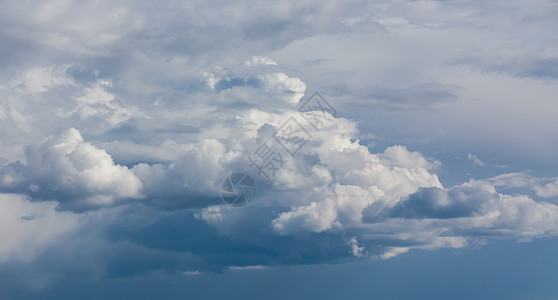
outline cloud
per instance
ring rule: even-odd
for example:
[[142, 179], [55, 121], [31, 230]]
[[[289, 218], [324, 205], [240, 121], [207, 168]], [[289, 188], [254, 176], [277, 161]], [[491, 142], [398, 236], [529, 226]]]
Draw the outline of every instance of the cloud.
[[253, 56], [245, 63], [247, 66], [251, 66], [270, 65], [277, 65], [277, 63], [270, 58], [266, 56]]
[[[4, 35], [17, 37], [18, 39], [31, 41], [44, 47], [51, 47], [60, 51], [68, 51], [84, 55], [99, 54], [106, 54], [108, 49], [113, 47], [127, 35], [140, 28], [143, 18], [139, 15], [134, 13], [124, 6], [106, 5], [89, 5], [83, 6], [74, 1], [56, 1], [48, 3], [30, 3], [22, 6], [11, 3], [2, 3], [1, 9], [4, 22], [12, 25], [10, 30], [3, 30]], [[97, 17], [103, 15], [101, 19]]]
[[306, 87], [305, 83], [298, 78], [290, 78], [287, 74], [281, 73], [273, 73], [269, 74], [266, 74], [260, 77], [260, 79], [263, 84], [263, 88], [267, 91], [274, 93], [281, 92], [287, 92], [293, 94], [289, 99], [290, 104], [296, 104], [301, 99], [304, 94]]
[[29, 147], [26, 152], [27, 164], [19, 162], [11, 163], [1, 168], [2, 180], [2, 190], [7, 191], [25, 193], [33, 198], [58, 201], [60, 208], [79, 211], [91, 208], [114, 205], [120, 200], [137, 198], [141, 197], [142, 183], [127, 167], [115, 164], [110, 156], [105, 151], [85, 142], [79, 132], [75, 129], [71, 128], [49, 138], [38, 148]]
[[541, 178], [535, 177], [524, 172], [520, 172], [516, 173], [510, 173], [498, 175], [487, 179], [487, 181], [495, 186], [510, 189], [526, 188], [534, 192], [538, 196], [544, 198], [550, 198], [558, 196], [558, 192], [557, 188], [558, 182], [558, 178]]
[[106, 80], [99, 80], [90, 87], [85, 88], [84, 95], [75, 98], [77, 106], [68, 112], [61, 111], [60, 114], [64, 117], [69, 117], [78, 114], [81, 119], [91, 118], [100, 119], [109, 124], [110, 125], [115, 125], [130, 118], [132, 114], [131, 110], [135, 110], [134, 106], [126, 109], [115, 103], [115, 96], [107, 91], [106, 89], [111, 87], [111, 82]]
[[[446, 236], [460, 237], [464, 243], [461, 247], [472, 241], [479, 238], [483, 239], [496, 234], [500, 236], [521, 239], [554, 236], [558, 233], [557, 221], [558, 206], [550, 203], [537, 202], [526, 196], [512, 196], [499, 193], [491, 184], [481, 181], [472, 181], [447, 189], [432, 188], [422, 189], [411, 195], [404, 201], [390, 209], [390, 217], [409, 219], [421, 219], [426, 222], [419, 222], [421, 229], [412, 229], [426, 232], [439, 232]], [[436, 240], [440, 237], [435, 238], [431, 245], [435, 248]]]
[[[437, 188], [425, 188], [411, 195], [408, 200], [398, 205], [394, 208], [393, 216], [405, 218], [447, 218], [468, 217], [475, 213], [480, 209], [480, 205], [489, 199], [494, 198], [494, 193], [478, 191], [473, 189], [465, 191], [461, 189], [453, 189], [449, 191]], [[480, 192], [480, 195], [471, 196], [469, 195]]]
[[[230, 110], [206, 110], [214, 119], [205, 126], [180, 125], [175, 132], [165, 122], [153, 127], [149, 120], [157, 115], [132, 110], [128, 117], [113, 121], [121, 129], [111, 131], [107, 138], [110, 142], [99, 143], [119, 152], [117, 145], [129, 145], [137, 157], [130, 166], [118, 165], [107, 151], [85, 141], [78, 130], [70, 129], [48, 138], [38, 147], [28, 147], [25, 161], [5, 164], [1, 169], [3, 191], [24, 193], [34, 200], [57, 200], [59, 208], [79, 212], [99, 210], [107, 226], [99, 229], [107, 236], [91, 255], [108, 255], [105, 266], [118, 265], [120, 258], [133, 264], [141, 260], [153, 260], [153, 265], [140, 264], [135, 268], [108, 272], [114, 276], [128, 276], [161, 268], [182, 272], [220, 270], [235, 266], [268, 266], [282, 264], [339, 261], [364, 257], [390, 258], [413, 249], [462, 248], [496, 235], [512, 238], [535, 238], [555, 235], [555, 205], [547, 203], [538, 203], [526, 196], [510, 196], [496, 192], [496, 181], [473, 181], [445, 189], [435, 173], [443, 167], [440, 162], [401, 145], [389, 146], [382, 152], [376, 154], [356, 140], [358, 124], [354, 121], [324, 113], [317, 127], [310, 125], [313, 120], [294, 110], [307, 85], [298, 78], [269, 70], [247, 73], [235, 72], [214, 73], [215, 87], [223, 80], [233, 82], [238, 78], [245, 78], [221, 90], [202, 90], [197, 93], [205, 101], [204, 105], [219, 105], [230, 97], [247, 97], [252, 106], [232, 106]], [[268, 185], [258, 185], [258, 202], [245, 209], [233, 209], [224, 205], [218, 198], [219, 187], [226, 174], [242, 168], [262, 181], [248, 159], [262, 143], [268, 141], [276, 150], [283, 151], [272, 135], [291, 117], [310, 132], [308, 142], [294, 155], [283, 152], [285, 160]], [[115, 89], [108, 82], [97, 80], [82, 89], [75, 103], [93, 110], [111, 106], [116, 97], [106, 89]], [[190, 215], [188, 235], [201, 230], [205, 236], [199, 241], [170, 242], [183, 234], [170, 220]], [[146, 135], [155, 131], [173, 136], [183, 134], [184, 138], [155, 147]], [[142, 220], [127, 229], [127, 223], [102, 215], [112, 210], [118, 215], [121, 208], [127, 216]], [[197, 248], [196, 243], [213, 243], [227, 249], [237, 249], [232, 254], [219, 251], [219, 258], [211, 257], [215, 246]], [[541, 185], [540, 194], [552, 194], [552, 185]], [[321, 252], [314, 244], [329, 245], [331, 251]], [[163, 259], [157, 252], [174, 253], [171, 260]], [[170, 230], [163, 240], [154, 240], [154, 235]], [[266, 101], [253, 101], [252, 96], [269, 95]], [[146, 216], [160, 216], [155, 223], [145, 222]], [[145, 211], [129, 212], [128, 207], [145, 207]], [[245, 84], [249, 78], [257, 78], [258, 84]], [[172, 109], [160, 108], [173, 119]], [[280, 100], [282, 104], [269, 105], [273, 99]], [[140, 161], [148, 156], [160, 161]], [[89, 119], [90, 115], [78, 114], [79, 119]], [[124, 259], [122, 252], [134, 253]], [[179, 262], [174, 268], [170, 266], [172, 260]], [[259, 242], [250, 237], [258, 233]], [[546, 222], [536, 221], [546, 215]], [[118, 139], [128, 136], [125, 142]]]
[[[77, 274], [92, 278], [118, 278], [256, 269], [289, 264], [338, 263], [369, 258], [389, 259], [415, 249], [463, 248], [502, 238], [522, 240], [558, 236], [557, 206], [551, 202], [558, 194], [557, 177], [535, 177], [555, 171], [555, 155], [556, 101], [554, 42], [555, 8], [549, 0], [533, 4], [426, 1], [405, 2], [302, 1], [296, 5], [251, 1], [240, 3], [203, 2], [156, 5], [148, 1], [101, 1], [84, 5], [74, 0], [35, 4], [0, 2], [0, 59], [4, 67], [0, 74], [0, 186], [2, 207], [5, 230], [0, 229], [0, 271], [24, 266], [31, 273], [57, 278]], [[258, 182], [255, 202], [244, 208], [228, 207], [219, 197], [222, 180], [232, 172], [246, 172]], [[484, 160], [533, 170], [484, 178], [491, 168], [473, 154], [466, 156], [477, 168], [467, 175], [451, 159], [465, 144], [480, 150]], [[264, 143], [283, 156], [282, 166], [265, 178], [250, 160]], [[315, 90], [319, 90], [339, 114], [319, 113], [319, 122], [295, 109]], [[294, 135], [308, 139], [296, 153], [288, 153], [273, 135], [289, 120], [305, 128]], [[357, 137], [374, 137], [374, 146]], [[463, 183], [463, 176], [478, 178]]]
[[352, 237], [350, 240], [352, 254], [356, 257], [362, 257], [365, 249], [364, 247], [359, 247], [356, 237]]
[[335, 222], [337, 217], [337, 212], [334, 204], [331, 200], [327, 201], [313, 202], [306, 206], [297, 207], [288, 212], [281, 213], [277, 219], [273, 220], [272, 226], [279, 234], [288, 234], [299, 231], [321, 232], [330, 229], [341, 224]]
[[541, 197], [548, 198], [558, 196], [558, 179], [556, 179], [552, 182], [547, 183], [542, 186], [535, 186], [535, 191], [537, 195]]
[[474, 165], [479, 166], [486, 166], [486, 164], [475, 155], [470, 153], [467, 154], [467, 159], [471, 161]]
[[64, 240], [66, 236], [80, 230], [80, 225], [78, 222], [79, 216], [68, 212], [59, 212], [55, 210], [57, 202], [47, 202], [35, 203], [19, 195], [9, 194], [0, 194], [0, 217], [2, 220], [2, 225], [0, 228], [0, 235], [2, 238], [2, 243], [0, 243], [0, 265], [8, 263], [29, 263], [39, 256], [48, 248]]
[[381, 104], [394, 109], [415, 109], [435, 108], [456, 100], [457, 96], [454, 94], [455, 86], [439, 84], [440, 83], [425, 83], [420, 85], [407, 88], [395, 89], [375, 87], [367, 96], [377, 101]]
[[67, 75], [66, 72], [70, 66], [50, 66], [48, 67], [34, 67], [22, 74], [17, 78], [13, 79], [10, 83], [13, 87], [21, 87], [31, 93], [36, 94], [44, 92], [52, 88], [57, 86], [74, 85], [72, 78]]

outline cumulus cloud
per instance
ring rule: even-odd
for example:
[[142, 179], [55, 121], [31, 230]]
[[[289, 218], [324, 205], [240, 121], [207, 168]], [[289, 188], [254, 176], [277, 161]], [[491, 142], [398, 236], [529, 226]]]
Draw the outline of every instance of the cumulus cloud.
[[26, 152], [26, 163], [17, 162], [8, 164], [0, 169], [2, 176], [2, 190], [18, 192], [27, 194], [34, 198], [58, 201], [63, 209], [81, 210], [115, 204], [120, 200], [141, 197], [142, 183], [127, 167], [115, 164], [110, 156], [105, 151], [85, 142], [79, 132], [75, 129], [71, 128], [47, 139], [37, 148], [29, 147]]
[[[428, 238], [415, 241], [416, 245], [392, 249], [386, 252], [387, 256], [391, 257], [400, 251], [414, 248], [431, 249], [442, 247], [449, 247], [460, 248], [487, 238], [496, 234], [503, 237], [522, 239], [530, 239], [540, 237], [548, 237], [557, 235], [557, 220], [558, 206], [550, 203], [539, 203], [526, 196], [512, 196], [498, 193], [492, 185], [485, 181], [471, 181], [448, 189], [430, 188], [421, 189], [386, 212], [388, 216], [397, 220], [418, 220], [412, 223], [416, 228], [407, 228], [409, 235], [400, 231], [396, 236], [407, 240], [410, 236]], [[377, 222], [377, 219], [370, 219], [371, 223]]]
[[[494, 238], [527, 239], [558, 236], [558, 208], [546, 199], [558, 196], [557, 177], [540, 178], [524, 171], [462, 182], [461, 166], [452, 165], [451, 157], [467, 143], [519, 154], [524, 146], [537, 157], [555, 157], [555, 85], [540, 81], [555, 79], [553, 41], [536, 34], [525, 34], [514, 22], [528, 23], [529, 28], [553, 33], [555, 7], [544, 1], [537, 4], [547, 8], [537, 21], [530, 21], [538, 12], [514, 0], [508, 5], [422, 1], [413, 2], [301, 1], [295, 5], [249, 1], [244, 3], [178, 3], [154, 6], [150, 1], [82, 4], [71, 0], [34, 5], [0, 2], [0, 41], [7, 47], [1, 51], [0, 94], [0, 183], [1, 201], [5, 230], [1, 230], [0, 263], [19, 261], [61, 273], [76, 273], [117, 278], [157, 273], [186, 274], [225, 270], [247, 270], [287, 264], [334, 263], [366, 258], [388, 259], [415, 249], [464, 248]], [[246, 172], [257, 181], [257, 199], [245, 208], [228, 207], [219, 197], [222, 180], [232, 172]], [[249, 159], [263, 143], [282, 155], [282, 166], [265, 178]], [[296, 109], [317, 88], [339, 113], [318, 111], [318, 120]], [[285, 124], [304, 127], [293, 136], [306, 139], [302, 147], [291, 153], [277, 141]], [[470, 152], [467, 157], [476, 166], [492, 167]], [[456, 185], [443, 186], [443, 175]], [[491, 163], [505, 157], [482, 157]], [[507, 139], [514, 147], [501, 146]]]
[[[273, 222], [273, 229], [282, 234], [301, 231], [319, 232], [344, 225], [349, 227], [362, 223], [362, 211], [371, 205], [375, 207], [389, 206], [400, 201], [402, 197], [414, 192], [420, 187], [442, 187], [436, 175], [429, 173], [425, 166], [429, 167], [433, 164], [427, 162], [420, 154], [408, 152], [404, 147], [389, 148], [381, 155], [371, 154], [367, 148], [347, 140], [346, 147], [339, 149], [332, 149], [322, 145], [318, 150], [318, 155], [321, 162], [318, 166], [327, 170], [327, 181], [321, 183], [321, 188], [315, 181], [312, 197], [319, 200], [300, 206], [293, 207], [290, 211], [281, 213]], [[408, 158], [414, 156], [421, 159], [412, 162], [407, 160], [407, 166], [397, 164], [402, 157]], [[402, 156], [393, 156], [394, 148]]]
[[272, 93], [285, 92], [292, 93], [292, 96], [287, 99], [291, 104], [296, 104], [303, 97], [306, 86], [304, 82], [298, 78], [290, 78], [287, 74], [283, 73], [272, 73], [270, 74], [266, 74], [260, 77], [264, 89]]
[[[264, 239], [258, 245], [267, 251], [291, 252], [283, 261], [268, 257], [243, 261], [247, 265], [268, 265], [290, 263], [299, 255], [314, 255], [316, 250], [301, 243], [307, 236], [320, 243], [332, 238], [337, 241], [334, 252], [322, 254], [321, 261], [334, 261], [344, 257], [376, 257], [387, 259], [414, 249], [461, 248], [496, 234], [514, 238], [531, 238], [555, 235], [555, 205], [547, 203], [538, 203], [526, 196], [510, 196], [498, 193], [494, 186], [503, 186], [495, 180], [473, 181], [447, 189], [441, 184], [436, 173], [443, 167], [440, 162], [401, 145], [387, 147], [383, 152], [375, 153], [354, 138], [359, 135], [357, 122], [323, 112], [317, 127], [312, 126], [314, 119], [294, 110], [307, 86], [299, 79], [282, 73], [265, 71], [262, 75], [241, 75], [259, 80], [258, 85], [232, 84], [220, 93], [247, 95], [263, 93], [283, 100], [284, 109], [256, 101], [250, 108], [216, 112], [222, 119], [206, 127], [185, 132], [196, 136], [174, 145], [174, 154], [158, 162], [139, 162], [129, 167], [117, 164], [107, 152], [85, 141], [77, 129], [70, 129], [48, 138], [38, 147], [27, 147], [25, 161], [5, 164], [1, 169], [3, 191], [27, 194], [35, 200], [56, 200], [60, 208], [78, 212], [122, 205], [147, 204], [152, 212], [197, 207], [194, 224], [216, 229], [221, 236], [207, 236], [217, 240], [224, 238], [228, 246], [235, 239], [245, 245], [256, 246], [249, 237], [255, 228], [263, 228]], [[268, 195], [251, 209], [237, 210], [219, 205], [218, 192], [220, 184], [226, 174], [242, 167], [258, 179], [257, 169], [251, 167], [248, 159], [262, 142], [268, 141], [277, 149], [284, 149], [271, 137], [289, 119], [293, 119], [309, 133], [307, 143], [293, 156], [282, 150], [286, 159], [269, 184], [260, 187], [258, 194]], [[104, 81], [97, 81], [75, 100], [79, 107], [110, 107], [114, 97], [105, 90], [111, 85]], [[223, 268], [244, 264], [224, 254], [228, 262], [213, 264], [211, 268]], [[538, 195], [552, 194], [552, 181], [539, 186]], [[139, 242], [125, 235], [118, 238], [156, 248], [160, 247], [147, 241]], [[215, 88], [223, 80], [233, 82], [233, 77], [224, 72], [215, 82]], [[128, 141], [135, 143], [143, 141], [139, 135]], [[201, 265], [195, 265], [195, 271], [208, 269]], [[282, 247], [277, 244], [285, 239], [289, 242]], [[353, 237], [347, 240], [344, 232], [350, 232]], [[132, 118], [146, 118], [142, 112]], [[547, 215], [545, 223], [537, 220]], [[185, 264], [183, 272], [192, 271]], [[180, 251], [191, 251], [188, 245]], [[213, 99], [214, 103], [221, 103], [222, 99]], [[115, 124], [128, 121], [116, 119]], [[135, 133], [129, 130], [117, 134]], [[79, 114], [85, 120], [89, 115]]]
[[534, 187], [535, 191], [538, 196], [548, 198], [558, 196], [558, 179], [554, 179], [554, 181], [545, 184], [541, 186], [536, 186]]
[[281, 234], [287, 234], [300, 231], [305, 231], [320, 232], [341, 224], [335, 222], [337, 218], [337, 212], [334, 204], [330, 199], [318, 202], [313, 202], [306, 206], [297, 207], [288, 212], [281, 213], [272, 223], [274, 229]]

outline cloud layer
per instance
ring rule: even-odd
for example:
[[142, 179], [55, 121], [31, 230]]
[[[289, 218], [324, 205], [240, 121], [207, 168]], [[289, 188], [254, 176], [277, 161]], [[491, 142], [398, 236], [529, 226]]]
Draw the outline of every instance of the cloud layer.
[[[235, 3], [211, 1], [197, 3], [136, 1], [82, 3], [75, 1], [51, 1], [43, 3], [0, 2], [0, 60], [5, 67], [0, 72], [0, 200], [3, 227], [0, 231], [0, 272], [14, 267], [39, 276], [46, 286], [51, 278], [80, 274], [88, 278], [118, 278], [161, 274], [172, 275], [296, 264], [339, 263], [362, 259], [388, 259], [415, 249], [465, 248], [480, 245], [494, 239], [528, 240], [558, 236], [558, 179], [555, 174], [556, 128], [556, 40], [548, 37], [556, 31], [556, 4], [549, 0], [527, 5], [518, 1], [497, 1], [493, 3], [422, 1], [359, 2], [308, 1], [269, 3], [258, 1]], [[235, 172], [248, 173], [257, 183], [255, 202], [243, 208], [230, 207], [219, 198], [223, 179]], [[254, 162], [266, 146], [274, 155], [275, 168], [258, 169]], [[300, 109], [317, 89], [328, 102], [315, 102], [310, 112]]]

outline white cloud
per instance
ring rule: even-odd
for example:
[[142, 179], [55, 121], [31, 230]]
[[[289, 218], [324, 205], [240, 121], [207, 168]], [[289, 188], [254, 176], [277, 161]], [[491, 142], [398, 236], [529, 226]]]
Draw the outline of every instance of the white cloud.
[[352, 254], [356, 257], [362, 257], [365, 249], [364, 247], [359, 247], [356, 237], [352, 237], [350, 240]]
[[51, 202], [33, 203], [21, 196], [10, 194], [0, 194], [0, 218], [2, 222], [0, 229], [0, 264], [4, 264], [8, 262], [16, 262], [29, 263], [46, 249], [50, 246], [60, 242], [67, 235], [76, 231], [81, 226], [78, 222], [79, 216], [68, 212], [59, 212], [55, 210], [57, 203]]
[[[113, 126], [130, 118], [137, 109], [134, 107], [125, 108], [114, 102], [115, 96], [107, 91], [106, 89], [111, 87], [112, 83], [107, 80], [99, 80], [90, 87], [85, 88], [84, 95], [75, 98], [76, 102], [76, 106], [69, 112], [59, 111], [59, 114], [63, 117], [69, 117], [74, 114], [78, 114], [80, 118], [84, 119], [90, 117], [96, 117]], [[140, 114], [135, 114], [136, 116], [140, 116]]]
[[[442, 247], [460, 248], [486, 239], [495, 234], [502, 237], [521, 239], [556, 236], [558, 232], [558, 206], [550, 203], [537, 202], [526, 196], [512, 196], [498, 193], [491, 184], [481, 181], [473, 181], [448, 189], [432, 189], [437, 193], [432, 193], [424, 190], [410, 196], [408, 200], [402, 202], [391, 210], [390, 215], [398, 220], [396, 232], [393, 238], [406, 240], [413, 236], [415, 245], [402, 248], [389, 248], [383, 257], [387, 258], [392, 257], [401, 251], [405, 252], [412, 248], [435, 249]], [[395, 223], [388, 221], [383, 225], [391, 231]], [[370, 219], [371, 224], [377, 222], [385, 222], [380, 219]]]
[[284, 93], [293, 94], [287, 97], [289, 104], [296, 104], [303, 96], [306, 89], [306, 85], [303, 81], [296, 77], [290, 77], [284, 73], [270, 73], [259, 76], [259, 78], [262, 82], [264, 90], [273, 93]]
[[27, 148], [27, 164], [13, 163], [0, 169], [3, 175], [3, 188], [30, 194], [34, 197], [53, 200], [57, 200], [62, 208], [75, 210], [79, 210], [116, 204], [120, 199], [141, 198], [142, 183], [127, 167], [115, 164], [109, 154], [105, 151], [85, 142], [79, 132], [72, 128], [50, 137], [38, 148]]
[[45, 67], [35, 67], [26, 71], [17, 78], [11, 81], [10, 85], [17, 88], [21, 85], [28, 92], [35, 94], [44, 92], [56, 86], [73, 85], [75, 84], [72, 78], [67, 75], [66, 72], [70, 66], [51, 66]]
[[208, 139], [196, 144], [187, 145], [187, 148], [182, 156], [170, 167], [184, 179], [184, 183], [187, 188], [196, 191], [204, 190], [207, 192], [216, 191], [222, 180], [224, 170], [223, 166], [235, 158], [238, 154], [233, 151], [226, 151], [225, 146], [217, 140], [213, 139]]
[[341, 225], [336, 221], [337, 213], [334, 202], [331, 200], [323, 200], [319, 202], [312, 202], [308, 205], [294, 208], [291, 211], [282, 213], [273, 221], [272, 225], [276, 232], [280, 234], [291, 234], [301, 231], [320, 232]]
[[245, 63], [247, 66], [251, 66], [270, 65], [277, 65], [277, 63], [270, 58], [265, 56], [253, 56]]
[[430, 161], [426, 159], [418, 152], [409, 152], [405, 146], [398, 145], [394, 146], [388, 147], [380, 157], [384, 158], [385, 160], [390, 162], [394, 166], [398, 166], [406, 168], [415, 169], [423, 169], [427, 170], [439, 168], [442, 164], [437, 160]]
[[261, 270], [268, 269], [268, 267], [267, 266], [255, 265], [253, 265], [248, 266], [230, 266], [229, 269], [232, 270], [237, 270], [241, 271], [250, 270]]
[[486, 164], [475, 155], [470, 153], [468, 153], [467, 158], [469, 160], [475, 165], [478, 166], [486, 166]]
[[535, 192], [536, 195], [540, 197], [547, 198], [558, 196], [558, 178], [538, 178], [523, 172], [516, 173], [512, 173], [502, 174], [491, 178], [485, 179], [489, 182], [495, 186], [499, 187], [508, 188], [527, 188]]
[[[511, 1], [507, 5], [426, 1], [411, 2], [303, 1], [295, 5], [249, 1], [245, 3], [172, 3], [168, 5], [103, 1], [86, 4], [75, 1], [56, 1], [43, 4], [0, 2], [0, 41], [4, 46], [0, 84], [0, 189], [29, 196], [31, 202], [11, 200], [3, 202], [5, 211], [28, 211], [16, 222], [10, 218], [10, 229], [22, 225], [23, 237], [9, 236], [0, 253], [10, 261], [20, 250], [27, 259], [63, 235], [65, 228], [74, 228], [72, 213], [54, 211], [54, 206], [76, 212], [99, 208], [102, 214], [126, 208], [124, 225], [172, 234], [154, 220], [194, 209], [197, 218], [187, 228], [208, 239], [199, 244], [165, 252], [164, 245], [153, 245], [128, 233], [118, 246], [86, 236], [92, 243], [141, 252], [142, 259], [166, 255], [180, 261], [187, 255], [198, 272], [230, 266], [291, 263], [331, 262], [345, 256], [389, 258], [414, 249], [461, 248], [491, 237], [521, 239], [558, 236], [556, 205], [531, 198], [558, 196], [558, 178], [539, 178], [527, 173], [504, 174], [484, 180], [476, 180], [444, 188], [437, 174], [460, 176], [461, 169], [451, 165], [451, 156], [465, 144], [498, 151], [485, 161], [513, 165], [504, 154], [553, 169], [555, 155], [556, 95], [555, 41], [549, 38], [556, 28], [555, 7], [547, 0], [534, 5]], [[285, 155], [285, 163], [268, 185], [258, 185], [257, 201], [242, 210], [224, 206], [218, 197], [221, 180], [236, 170], [257, 172], [246, 159], [266, 140], [282, 151], [270, 135], [292, 116], [310, 131], [311, 138], [295, 156]], [[308, 90], [320, 90], [344, 117], [325, 116], [317, 131], [294, 108]], [[212, 245], [222, 243], [239, 252], [215, 259]], [[249, 263], [233, 255], [261, 258], [266, 252], [280, 255]], [[317, 256], [323, 237], [333, 252]], [[357, 137], [374, 138], [379, 148], [367, 147]], [[466, 158], [479, 167], [486, 164], [471, 152]], [[32, 231], [44, 233], [44, 239], [33, 236]], [[143, 216], [129, 222], [127, 216]]]
[[541, 186], [535, 186], [534, 188], [538, 196], [548, 198], [558, 196], [558, 179], [556, 179], [552, 182], [550, 182], [545, 184]]
[[401, 254], [408, 252], [411, 249], [408, 247], [391, 247], [384, 253], [380, 256], [383, 259], [389, 259]]
[[47, 47], [51, 47], [60, 51], [69, 51], [80, 55], [107, 54], [107, 48], [111, 48], [128, 34], [133, 33], [141, 27], [144, 19], [140, 14], [131, 13], [128, 8], [115, 6], [114, 2], [91, 3], [86, 5], [75, 1], [63, 1], [27, 3], [29, 4], [1, 3], [0, 8], [2, 18], [12, 24], [11, 30], [3, 31], [6, 36], [17, 36], [21, 39]]

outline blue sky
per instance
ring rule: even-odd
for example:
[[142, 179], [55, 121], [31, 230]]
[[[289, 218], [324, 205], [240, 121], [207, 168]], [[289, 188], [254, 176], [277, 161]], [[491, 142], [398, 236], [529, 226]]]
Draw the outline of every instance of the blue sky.
[[[551, 282], [558, 231], [558, 117], [558, 40], [558, 4], [553, 1], [282, 1], [271, 3], [263, 1], [98, 1], [89, 3], [62, 1], [0, 1], [0, 278], [0, 298], [185, 298], [281, 298], [430, 299], [549, 299], [557, 293]], [[224, 180], [238, 172], [249, 175], [256, 183], [256, 194], [247, 206], [230, 206], [220, 198]], [[272, 163], [258, 169], [258, 159]]]

